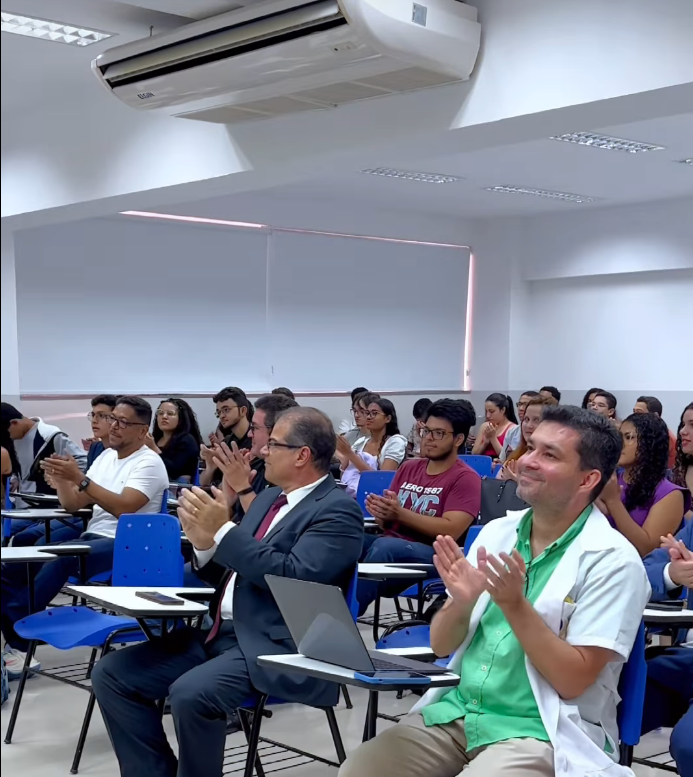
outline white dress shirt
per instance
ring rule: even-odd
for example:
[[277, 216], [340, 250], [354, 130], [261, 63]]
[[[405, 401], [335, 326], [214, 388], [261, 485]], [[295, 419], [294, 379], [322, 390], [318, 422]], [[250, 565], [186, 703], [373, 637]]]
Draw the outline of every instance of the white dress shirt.
[[[306, 486], [296, 489], [285, 495], [288, 503], [280, 508], [267, 531], [266, 536], [274, 529], [283, 518], [287, 514], [318, 487], [329, 475], [325, 475], [317, 481]], [[205, 566], [215, 555], [217, 548], [228, 532], [238, 525], [230, 521], [217, 531], [214, 537], [214, 544], [211, 549], [203, 550], [194, 549], [199, 568]], [[231, 620], [233, 616], [233, 596], [237, 574], [234, 572], [228, 585], [220, 606], [222, 620]]]
[[[680, 587], [679, 585], [673, 582], [670, 576], [670, 562], [665, 566], [663, 575], [665, 587], [667, 591], [670, 591]], [[684, 647], [693, 648], [693, 629], [688, 629], [686, 640], [682, 646]]]

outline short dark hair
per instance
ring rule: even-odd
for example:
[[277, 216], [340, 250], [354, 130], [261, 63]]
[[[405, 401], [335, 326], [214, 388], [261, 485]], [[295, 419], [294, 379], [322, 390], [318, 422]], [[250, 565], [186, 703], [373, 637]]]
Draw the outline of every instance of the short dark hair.
[[521, 392], [520, 396], [528, 396], [532, 398], [539, 396], [539, 392], [534, 390], [529, 390]]
[[5, 402], [1, 402], [1, 421], [2, 429], [6, 431], [9, 427], [10, 421], [20, 420], [24, 418], [24, 414], [11, 404]]
[[543, 386], [539, 391], [545, 391], [549, 393], [560, 403], [561, 397], [561, 393], [556, 387], [552, 386]]
[[370, 391], [366, 388], [361, 386], [362, 387], [357, 387], [355, 388], [351, 391], [351, 395], [352, 405], [359, 394], [367, 393]]
[[111, 408], [111, 409], [115, 408], [119, 398], [115, 395], [107, 394], [102, 394], [92, 397], [91, 404], [92, 409], [98, 405], [105, 405]]
[[127, 395], [118, 397], [117, 401], [117, 405], [123, 405], [132, 408], [134, 414], [138, 421], [144, 424], [149, 425], [151, 422], [153, 414], [151, 405], [144, 399], [138, 396], [129, 396]]
[[468, 400], [456, 400], [445, 398], [432, 403], [427, 412], [425, 417], [425, 421], [432, 417], [446, 420], [450, 423], [454, 435], [463, 434], [466, 441], [470, 431], [476, 422], [476, 414], [474, 408]]
[[606, 399], [608, 408], [610, 410], [615, 410], [617, 406], [617, 399], [613, 393], [606, 391], [600, 391], [594, 396], [600, 396]]
[[426, 413], [433, 403], [431, 399], [427, 398], [421, 398], [415, 402], [413, 408], [413, 417], [417, 420], [423, 419], [425, 417]]
[[601, 474], [601, 479], [590, 495], [591, 501], [597, 498], [615, 470], [622, 450], [622, 439], [620, 434], [608, 419], [594, 412], [570, 405], [548, 406], [544, 409], [542, 422], [553, 423], [576, 431], [581, 436], [577, 448], [582, 470], [597, 469]]
[[289, 422], [290, 427], [286, 440], [290, 445], [304, 446], [310, 449], [316, 469], [323, 474], [329, 473], [332, 460], [335, 454], [337, 439], [332, 423], [326, 414], [316, 408], [306, 407], [296, 407], [285, 411], [277, 416], [276, 420], [283, 419]]
[[367, 390], [357, 394], [353, 397], [352, 404], [352, 408], [357, 405], [363, 404], [367, 407], [370, 403], [376, 401], [380, 399], [380, 395], [376, 393]]
[[648, 413], [655, 414], [661, 416], [663, 412], [663, 407], [661, 401], [657, 398], [653, 396], [641, 396], [637, 399], [636, 403], [642, 403], [646, 405]]
[[243, 390], [238, 387], [232, 386], [228, 386], [219, 391], [212, 399], [215, 404], [232, 399], [238, 407], [245, 407], [247, 410], [247, 418], [252, 421], [253, 409], [253, 405]]
[[271, 393], [274, 394], [284, 395], [288, 397], [293, 400], [295, 400], [295, 395], [289, 388], [285, 387], [278, 387], [273, 389]]
[[259, 397], [255, 403], [255, 410], [262, 410], [265, 414], [265, 425], [270, 429], [274, 426], [278, 414], [288, 410], [299, 406], [295, 400], [282, 393], [273, 393]]
[[604, 390], [597, 387], [593, 387], [588, 390], [585, 394], [582, 401], [581, 407], [584, 409], [588, 409], [589, 403], [589, 399], [591, 395], [595, 395], [602, 394]]

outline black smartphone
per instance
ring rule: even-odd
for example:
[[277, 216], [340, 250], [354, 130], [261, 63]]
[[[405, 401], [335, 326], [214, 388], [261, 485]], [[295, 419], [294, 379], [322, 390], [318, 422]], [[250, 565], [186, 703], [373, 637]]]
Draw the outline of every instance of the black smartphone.
[[134, 594], [138, 597], [157, 604], [173, 606], [182, 606], [185, 604], [185, 600], [179, 598], [173, 597], [157, 592], [149, 592], [139, 591]]
[[683, 610], [685, 601], [680, 599], [678, 600], [673, 600], [662, 602], [649, 602], [646, 607], [649, 610], [655, 610], [667, 612], [678, 611]]

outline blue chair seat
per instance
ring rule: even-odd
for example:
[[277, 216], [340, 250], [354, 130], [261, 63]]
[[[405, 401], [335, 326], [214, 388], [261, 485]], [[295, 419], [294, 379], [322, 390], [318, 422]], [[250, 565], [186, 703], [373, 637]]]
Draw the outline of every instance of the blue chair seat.
[[33, 614], [15, 624], [15, 631], [21, 637], [30, 641], [35, 640], [44, 642], [57, 649], [66, 650], [78, 647], [101, 647], [111, 634], [122, 629], [132, 629], [118, 637], [118, 642], [128, 642], [143, 641], [145, 637], [136, 620], [131, 618], [100, 613], [87, 607], [77, 606], [67, 606], [54, 608]]

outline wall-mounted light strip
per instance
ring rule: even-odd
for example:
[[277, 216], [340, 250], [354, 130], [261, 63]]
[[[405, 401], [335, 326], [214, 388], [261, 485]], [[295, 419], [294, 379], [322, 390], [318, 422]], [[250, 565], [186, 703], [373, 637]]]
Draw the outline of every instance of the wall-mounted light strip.
[[473, 311], [474, 291], [475, 275], [474, 270], [475, 258], [473, 252], [470, 251], [469, 260], [467, 297], [466, 313], [465, 334], [464, 354], [463, 363], [463, 391], [471, 391], [471, 360], [473, 336], [472, 332], [473, 328]]
[[151, 212], [133, 211], [120, 212], [120, 215], [135, 217], [166, 220], [200, 224], [257, 229], [269, 229], [269, 225], [247, 222], [240, 222], [227, 220], [208, 218]]

